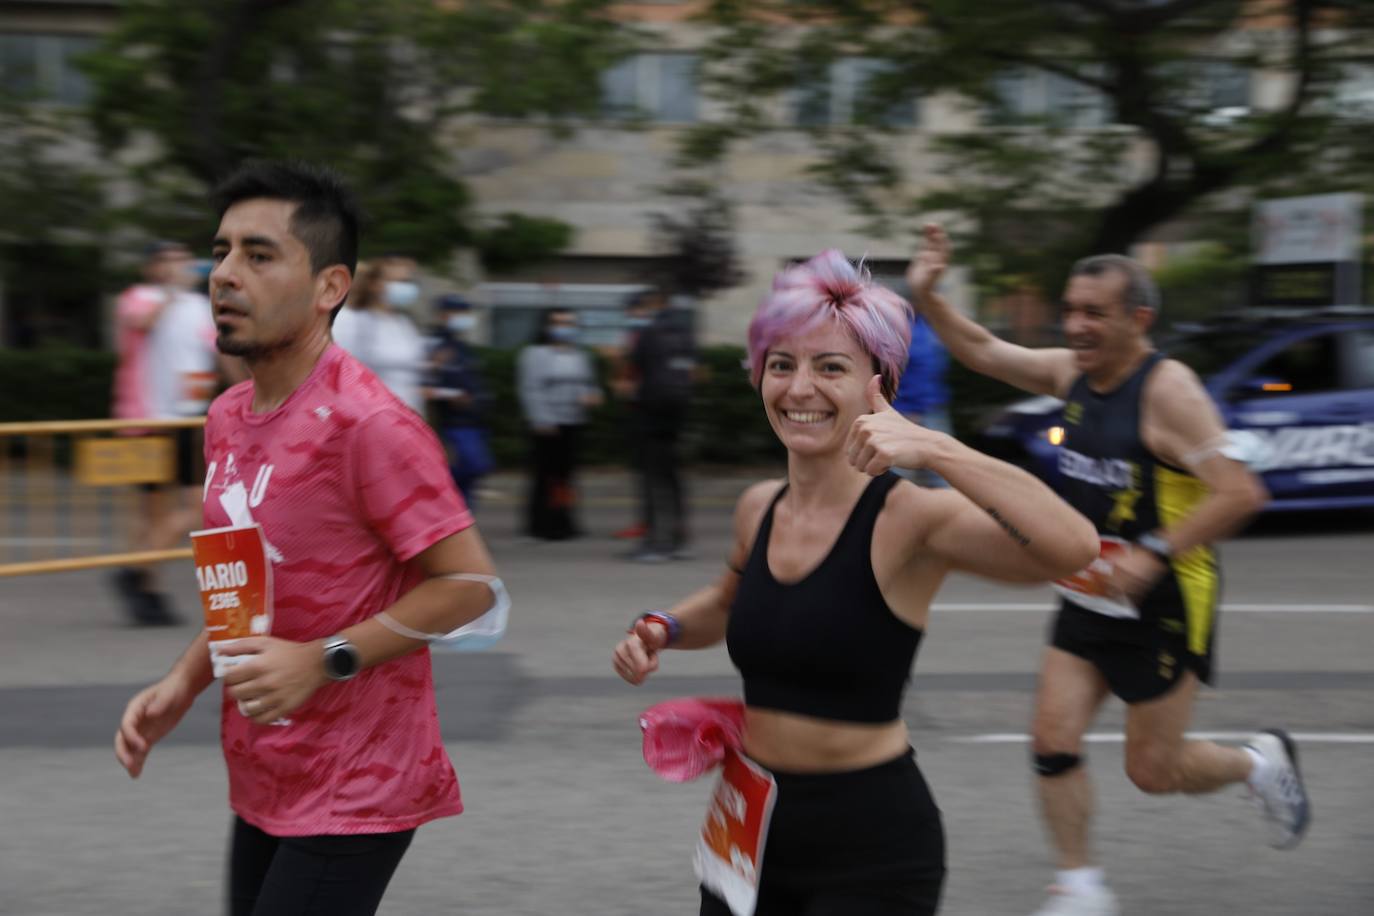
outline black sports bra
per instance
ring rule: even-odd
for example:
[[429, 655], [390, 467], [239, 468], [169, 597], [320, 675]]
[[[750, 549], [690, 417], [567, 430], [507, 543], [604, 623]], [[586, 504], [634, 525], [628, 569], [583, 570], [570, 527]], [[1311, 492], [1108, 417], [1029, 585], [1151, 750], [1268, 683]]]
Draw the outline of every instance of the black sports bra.
[[746, 705], [844, 721], [882, 723], [896, 720], [922, 632], [897, 618], [885, 602], [871, 567], [871, 548], [874, 525], [889, 492], [902, 479], [889, 472], [874, 479], [862, 494], [830, 552], [815, 569], [795, 584], [778, 583], [769, 569], [767, 554], [776, 505], [788, 488], [784, 484], [763, 517], [731, 609], [726, 643], [731, 659], [743, 676]]

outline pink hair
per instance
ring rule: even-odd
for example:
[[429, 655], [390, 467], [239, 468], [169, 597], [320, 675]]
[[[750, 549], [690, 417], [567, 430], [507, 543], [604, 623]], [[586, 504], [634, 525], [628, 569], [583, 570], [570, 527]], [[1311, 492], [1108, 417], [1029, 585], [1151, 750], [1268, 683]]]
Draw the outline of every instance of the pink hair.
[[891, 401], [908, 359], [911, 334], [912, 307], [893, 291], [872, 282], [867, 269], [853, 264], [838, 250], [829, 248], [804, 263], [787, 267], [775, 277], [771, 291], [761, 302], [748, 328], [749, 377], [756, 388], [760, 386], [767, 351], [783, 338], [808, 333], [828, 320], [842, 326], [873, 359], [876, 373], [881, 375], [884, 395]]

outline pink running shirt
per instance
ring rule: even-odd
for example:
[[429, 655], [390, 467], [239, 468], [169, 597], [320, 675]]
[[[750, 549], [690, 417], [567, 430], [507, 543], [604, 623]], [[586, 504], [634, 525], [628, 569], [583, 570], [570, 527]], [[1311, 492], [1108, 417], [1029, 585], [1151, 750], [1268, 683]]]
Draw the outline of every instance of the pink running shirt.
[[[234, 386], [211, 405], [206, 426], [205, 527], [257, 522], [263, 525], [275, 576], [272, 635], [301, 642], [328, 637], [387, 608], [424, 578], [408, 561], [438, 541], [474, 523], [452, 482], [438, 440], [420, 417], [395, 398], [372, 372], [336, 345], [330, 345], [304, 383], [277, 410], [252, 413], [252, 380]], [[325, 684], [281, 726], [255, 726], [225, 695], [221, 715], [222, 745], [229, 775], [230, 807], [248, 823], [276, 836], [339, 835], [402, 831], [463, 810], [456, 775], [440, 739], [429, 652], [424, 649], [366, 670], [350, 681]]]
[[147, 394], [147, 359], [152, 328], [134, 327], [143, 322], [167, 300], [167, 292], [156, 286], [143, 284], [131, 287], [121, 294], [117, 302], [115, 319], [117, 364], [114, 374], [112, 416], [121, 419], [141, 419], [151, 417]]

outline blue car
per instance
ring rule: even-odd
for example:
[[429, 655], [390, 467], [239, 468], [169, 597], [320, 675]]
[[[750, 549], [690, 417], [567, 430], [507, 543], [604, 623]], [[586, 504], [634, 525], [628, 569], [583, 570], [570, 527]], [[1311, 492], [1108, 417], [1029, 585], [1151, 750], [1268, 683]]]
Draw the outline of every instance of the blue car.
[[[1205, 323], [1176, 326], [1172, 335], [1161, 342], [1161, 349], [1193, 368], [1200, 376], [1236, 440], [1245, 446], [1253, 469], [1260, 473], [1273, 498], [1268, 510], [1314, 510], [1374, 506], [1374, 308], [1338, 308], [1299, 313], [1248, 312], [1224, 316]], [[1035, 397], [1008, 405], [981, 428], [976, 444], [983, 450], [1026, 467], [1053, 485], [1058, 485], [1058, 447], [1063, 439], [1062, 402], [1050, 397]]]

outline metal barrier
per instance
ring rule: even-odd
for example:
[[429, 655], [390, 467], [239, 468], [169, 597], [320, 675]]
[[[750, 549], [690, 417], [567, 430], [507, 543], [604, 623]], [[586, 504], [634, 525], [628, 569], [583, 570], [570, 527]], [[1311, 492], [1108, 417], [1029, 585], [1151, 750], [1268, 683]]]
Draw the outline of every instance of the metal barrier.
[[146, 564], [192, 557], [190, 547], [153, 551], [129, 551], [128, 522], [139, 515], [137, 484], [166, 484], [175, 478], [177, 442], [167, 431], [203, 428], [204, 417], [169, 420], [91, 420], [0, 424], [0, 577]]

